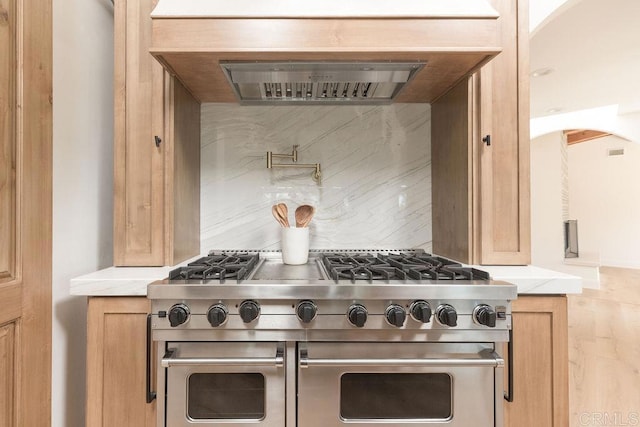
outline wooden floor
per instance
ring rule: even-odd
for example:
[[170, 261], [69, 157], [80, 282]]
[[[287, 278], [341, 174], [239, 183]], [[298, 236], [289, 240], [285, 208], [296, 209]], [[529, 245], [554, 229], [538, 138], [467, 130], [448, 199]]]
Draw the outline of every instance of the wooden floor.
[[570, 379], [570, 396], [571, 426], [640, 426], [640, 270], [604, 267], [600, 269], [601, 279], [601, 290], [585, 289], [582, 295], [569, 296], [568, 301]]

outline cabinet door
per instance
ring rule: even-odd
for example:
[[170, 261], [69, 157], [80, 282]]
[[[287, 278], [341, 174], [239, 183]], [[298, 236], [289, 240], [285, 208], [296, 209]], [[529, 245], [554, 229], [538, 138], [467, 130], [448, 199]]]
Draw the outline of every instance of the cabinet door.
[[505, 425], [511, 427], [537, 427], [541, 426], [564, 427], [569, 425], [568, 384], [568, 341], [567, 304], [565, 296], [549, 297], [520, 297], [512, 305], [514, 360], [513, 372], [514, 378], [514, 402], [505, 404]]
[[151, 404], [146, 404], [146, 319], [151, 305], [145, 297], [96, 297], [89, 299], [88, 309], [87, 354], [87, 413], [86, 425], [94, 427], [128, 426], [143, 427], [154, 427], [156, 423], [155, 412], [156, 408], [155, 399]]
[[114, 232], [114, 265], [119, 266], [150, 266], [173, 265], [199, 253], [200, 153], [200, 104], [180, 82], [169, 76], [149, 52], [151, 44], [151, 24], [150, 13], [158, 0], [115, 0], [114, 30], [115, 71]]
[[15, 382], [16, 378], [14, 374], [15, 356], [15, 323], [11, 323], [0, 327], [0, 427], [9, 427], [15, 425], [14, 411], [15, 399]]
[[114, 264], [131, 266], [164, 265], [164, 164], [165, 160], [164, 145], [156, 146], [154, 138], [164, 139], [164, 72], [161, 66], [149, 53], [151, 42], [151, 21], [150, 14], [158, 0], [116, 0], [114, 14], [114, 91], [115, 124], [114, 136]]
[[52, 315], [51, 292], [52, 179], [52, 79], [51, 0], [34, 1], [0, 0], [0, 301], [2, 305], [0, 312], [0, 427], [28, 426], [32, 427], [49, 426], [51, 422], [51, 330]]
[[432, 104], [432, 176], [433, 252], [467, 263], [482, 264], [526, 264], [530, 262], [529, 126], [527, 0], [492, 0], [493, 5], [499, 12], [502, 52], [472, 77], [461, 82]]
[[499, 12], [500, 38], [503, 51], [480, 71], [479, 88], [479, 104], [480, 120], [479, 131], [475, 136], [474, 147], [478, 147], [477, 166], [478, 181], [477, 208], [478, 215], [474, 238], [475, 244], [474, 262], [482, 264], [528, 264], [530, 260], [530, 200], [529, 125], [528, 0], [492, 0], [492, 5]]

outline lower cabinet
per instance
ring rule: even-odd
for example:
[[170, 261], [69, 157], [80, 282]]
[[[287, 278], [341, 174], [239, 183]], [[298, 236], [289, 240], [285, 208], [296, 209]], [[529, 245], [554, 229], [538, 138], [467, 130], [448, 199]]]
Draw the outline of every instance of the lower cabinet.
[[[156, 427], [156, 402], [146, 404], [146, 319], [151, 303], [144, 297], [90, 297], [88, 307], [87, 389], [87, 426], [96, 427], [127, 426], [146, 427]], [[514, 402], [505, 404], [505, 427], [565, 427], [569, 424], [568, 382], [567, 302], [565, 296], [520, 296], [513, 304], [513, 347]], [[152, 380], [156, 371], [152, 367]]]
[[505, 404], [505, 426], [514, 427], [565, 427], [569, 425], [568, 348], [567, 300], [565, 296], [519, 296], [512, 306], [513, 332], [513, 366], [514, 402]]
[[88, 305], [87, 360], [87, 402], [86, 425], [93, 427], [111, 427], [115, 426], [156, 427], [156, 401], [146, 404], [146, 318], [150, 308], [150, 302], [144, 297], [90, 297]]

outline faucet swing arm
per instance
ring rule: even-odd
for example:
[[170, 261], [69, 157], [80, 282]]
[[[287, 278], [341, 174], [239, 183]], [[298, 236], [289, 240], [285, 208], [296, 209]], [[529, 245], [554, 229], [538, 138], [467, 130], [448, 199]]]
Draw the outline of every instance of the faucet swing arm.
[[[298, 145], [294, 145], [293, 149], [291, 154], [275, 154], [269, 150], [267, 153], [267, 169], [280, 168], [310, 168], [314, 169], [312, 177], [315, 181], [319, 182], [321, 178], [321, 168], [320, 163], [310, 164], [298, 164], [297, 161], [298, 157], [297, 152]], [[293, 164], [273, 164], [273, 158], [277, 158], [292, 159]]]

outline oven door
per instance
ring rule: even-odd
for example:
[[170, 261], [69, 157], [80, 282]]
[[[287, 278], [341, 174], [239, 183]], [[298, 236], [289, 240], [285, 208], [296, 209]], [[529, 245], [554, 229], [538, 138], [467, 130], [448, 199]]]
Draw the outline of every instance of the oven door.
[[237, 427], [248, 426], [255, 427], [259, 426], [280, 427], [285, 426], [285, 360], [284, 343], [257, 342], [253, 343], [169, 342], [167, 352], [160, 363], [166, 371], [166, 427], [229, 426]]
[[403, 426], [491, 427], [502, 426], [503, 374], [503, 360], [493, 351], [493, 344], [419, 343], [311, 343], [300, 343], [298, 366], [298, 426], [319, 427], [355, 424], [362, 426], [380, 427], [384, 425]]

